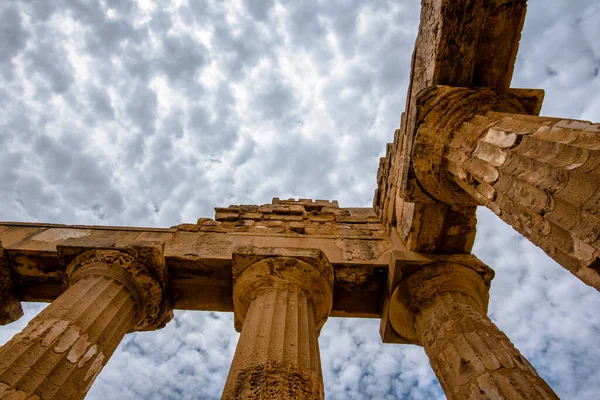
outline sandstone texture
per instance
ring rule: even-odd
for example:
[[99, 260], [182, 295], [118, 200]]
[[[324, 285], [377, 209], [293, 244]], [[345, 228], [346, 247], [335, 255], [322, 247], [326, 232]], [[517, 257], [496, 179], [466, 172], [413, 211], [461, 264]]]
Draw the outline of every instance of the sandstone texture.
[[234, 306], [236, 329], [241, 330], [241, 335], [223, 394], [223, 399], [266, 399], [270, 398], [287, 399], [324, 399], [324, 393], [318, 343], [318, 333], [331, 312], [333, 281], [333, 268], [320, 250], [264, 248], [245, 248], [234, 254]]
[[[216, 219], [200, 219], [196, 224], [184, 224], [166, 229], [126, 227], [79, 226], [21, 223], [0, 223], [0, 240], [4, 243], [10, 271], [21, 301], [52, 301], [64, 291], [63, 280], [67, 269], [60, 249], [77, 248], [101, 248], [128, 249], [134, 247], [164, 246], [164, 257], [174, 309], [232, 311], [232, 253], [243, 246], [309, 248], [321, 249], [335, 269], [335, 289], [333, 316], [376, 317], [380, 315], [385, 273], [392, 248], [404, 250], [403, 246], [388, 235], [371, 208], [340, 208], [336, 201], [288, 200], [274, 199], [272, 204], [231, 206], [224, 208], [216, 208]], [[253, 220], [245, 219], [252, 213]]]

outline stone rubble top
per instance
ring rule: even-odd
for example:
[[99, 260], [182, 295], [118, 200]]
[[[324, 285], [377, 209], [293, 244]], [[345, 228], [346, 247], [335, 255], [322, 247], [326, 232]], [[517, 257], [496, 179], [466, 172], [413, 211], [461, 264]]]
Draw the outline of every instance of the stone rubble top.
[[363, 237], [385, 237], [386, 232], [372, 208], [340, 208], [337, 201], [302, 199], [295, 199], [281, 200], [275, 197], [271, 204], [257, 205], [233, 205], [215, 208], [215, 219], [200, 218], [196, 224], [185, 224], [177, 226], [178, 230], [222, 233], [245, 232], [256, 234], [319, 235], [346, 237], [350, 236]]

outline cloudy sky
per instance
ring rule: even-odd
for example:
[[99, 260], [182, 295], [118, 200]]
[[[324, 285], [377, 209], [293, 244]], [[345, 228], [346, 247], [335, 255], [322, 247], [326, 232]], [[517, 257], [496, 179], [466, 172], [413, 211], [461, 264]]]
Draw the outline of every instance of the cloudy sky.
[[[378, 162], [398, 125], [407, 89], [411, 53], [419, 21], [419, 2], [415, 0], [239, 0], [224, 2], [213, 0], [0, 0], [0, 220], [146, 226], [169, 226], [213, 216], [213, 206], [269, 203], [272, 196], [338, 199], [342, 207], [371, 205]], [[600, 294], [577, 280], [484, 209], [480, 211], [475, 253], [497, 271], [491, 292], [490, 315], [563, 399], [597, 399], [600, 392]], [[229, 314], [181, 312], [162, 331], [128, 335], [93, 386], [88, 399], [218, 399], [238, 340]], [[531, 0], [512, 86], [547, 89], [544, 114], [600, 121], [600, 4], [597, 0]], [[431, 399], [444, 397], [421, 347], [381, 345], [376, 320], [329, 319], [320, 337], [326, 394], [329, 399]], [[0, 328], [0, 344], [7, 340], [41, 309], [42, 305], [26, 305], [26, 316], [14, 324]]]

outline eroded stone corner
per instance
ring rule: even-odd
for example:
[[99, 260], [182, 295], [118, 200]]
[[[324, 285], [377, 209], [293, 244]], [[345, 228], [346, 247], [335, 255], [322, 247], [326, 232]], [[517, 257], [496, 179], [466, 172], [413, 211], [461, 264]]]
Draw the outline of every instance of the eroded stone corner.
[[9, 263], [5, 255], [5, 251], [0, 241], [0, 325], [6, 325], [19, 319], [23, 314], [23, 310], [19, 299], [17, 295], [15, 286], [11, 276]]

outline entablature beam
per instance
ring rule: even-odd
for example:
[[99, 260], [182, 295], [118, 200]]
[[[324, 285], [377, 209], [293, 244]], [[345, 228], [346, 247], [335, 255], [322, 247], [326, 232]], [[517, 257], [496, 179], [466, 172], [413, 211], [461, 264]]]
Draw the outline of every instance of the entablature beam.
[[[275, 204], [264, 206], [234, 206], [217, 210], [217, 219], [200, 219], [197, 224], [186, 224], [164, 229], [127, 227], [85, 226], [0, 222], [0, 235], [19, 299], [25, 301], [51, 302], [65, 290], [65, 266], [58, 250], [71, 247], [94, 249], [125, 249], [132, 246], [164, 245], [164, 255], [169, 277], [169, 288], [175, 309], [218, 311], [232, 311], [232, 254], [237, 249], [246, 246], [321, 249], [333, 266], [335, 273], [333, 316], [354, 317], [379, 317], [391, 250], [402, 251], [397, 241], [393, 243], [371, 208], [339, 208], [331, 202], [329, 208], [311, 203], [280, 201]], [[266, 207], [259, 211], [247, 207]]]

